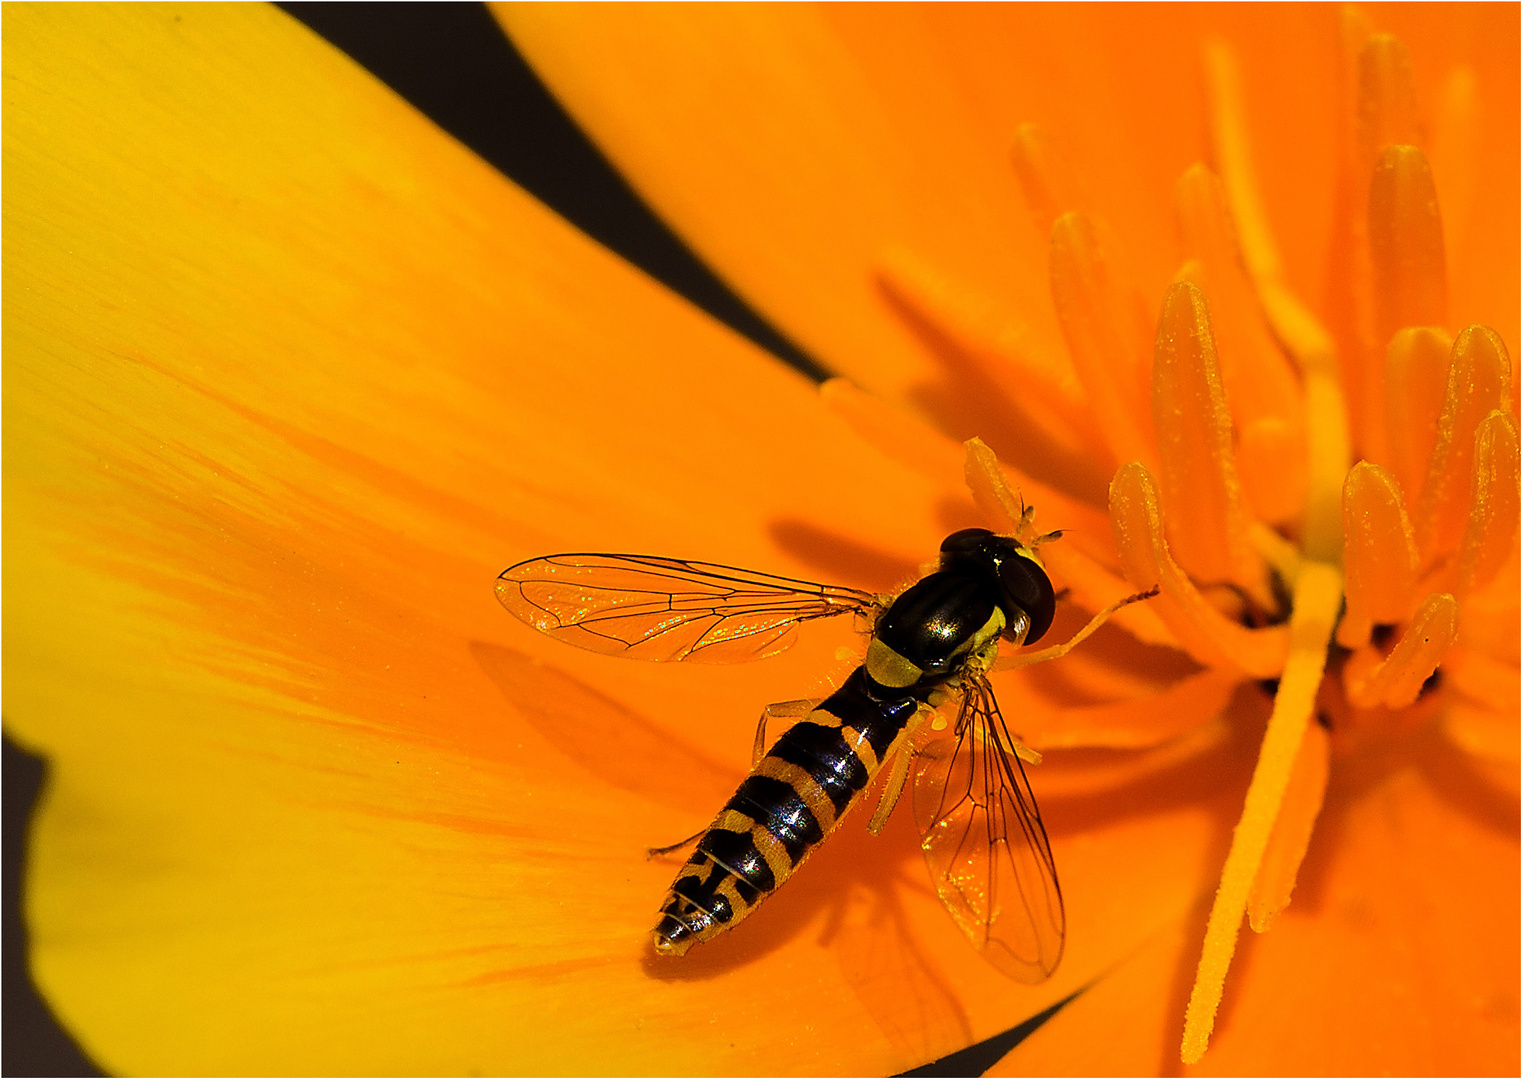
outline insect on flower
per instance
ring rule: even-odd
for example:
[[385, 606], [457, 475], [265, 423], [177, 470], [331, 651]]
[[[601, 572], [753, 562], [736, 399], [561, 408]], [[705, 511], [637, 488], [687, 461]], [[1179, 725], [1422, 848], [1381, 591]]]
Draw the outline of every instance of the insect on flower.
[[[941, 543], [938, 569], [896, 595], [881, 595], [707, 563], [651, 556], [577, 553], [544, 556], [517, 564], [500, 574], [496, 595], [512, 614], [545, 634], [593, 651], [649, 660], [726, 663], [771, 656], [791, 645], [802, 622], [855, 612], [872, 622], [865, 661], [826, 699], [767, 705], [757, 727], [752, 770], [706, 831], [669, 890], [654, 933], [657, 954], [678, 955], [736, 925], [777, 889], [831, 832], [886, 763], [888, 780], [867, 828], [876, 835], [885, 824], [913, 768], [915, 817], [934, 886], [951, 916], [986, 959], [1019, 982], [1039, 982], [1054, 972], [1064, 948], [1065, 916], [1051, 848], [1021, 761], [1040, 761], [1006, 726], [988, 678], [1002, 642], [1024, 647], [1042, 638], [1053, 620], [1056, 596], [1036, 549], [1061, 534], [1033, 537], [1028, 508], [1014, 537], [975, 528], [952, 533]], [[999, 661], [1000, 669], [1055, 659], [1087, 637], [1117, 608], [1153, 594], [1144, 592], [1109, 606], [1065, 644]], [[764, 752], [768, 720], [786, 717], [797, 720]], [[940, 714], [943, 706], [956, 709], [953, 723]]]

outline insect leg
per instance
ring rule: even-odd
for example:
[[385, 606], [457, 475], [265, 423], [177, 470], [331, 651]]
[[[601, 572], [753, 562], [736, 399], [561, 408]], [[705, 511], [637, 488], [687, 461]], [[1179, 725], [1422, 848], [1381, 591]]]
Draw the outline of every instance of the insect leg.
[[702, 837], [708, 829], [704, 829], [674, 844], [658, 847], [647, 847], [647, 860], [657, 856], [671, 853], [687, 846]]
[[1058, 658], [1070, 651], [1098, 629], [1117, 610], [1132, 603], [1152, 598], [1159, 594], [1160, 588], [1156, 586], [1150, 590], [1128, 596], [1108, 606], [1091, 619], [1084, 627], [1065, 643], [1030, 653], [1001, 657], [990, 666], [990, 671], [1008, 671]]
[[880, 834], [897, 803], [909, 774], [910, 767], [921, 747], [915, 744], [916, 736], [927, 718], [939, 715], [933, 707], [923, 704], [889, 752], [894, 755], [891, 767], [877, 806], [867, 826], [869, 833], [875, 836]]
[[761, 762], [766, 750], [766, 728], [769, 720], [779, 718], [802, 718], [817, 707], [822, 699], [799, 699], [790, 701], [768, 704], [762, 711], [755, 734], [751, 764], [753, 769]]

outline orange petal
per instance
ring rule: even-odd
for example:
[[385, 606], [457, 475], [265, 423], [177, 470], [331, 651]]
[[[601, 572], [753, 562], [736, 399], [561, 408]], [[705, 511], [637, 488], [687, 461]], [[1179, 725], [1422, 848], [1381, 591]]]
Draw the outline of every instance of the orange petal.
[[1235, 671], [1206, 670], [1179, 680], [1160, 694], [1124, 702], [1058, 710], [1043, 726], [1041, 731], [1022, 731], [1032, 746], [1039, 750], [1085, 748], [1140, 749], [1155, 746], [1199, 728], [1222, 714], [1243, 677]]
[[1512, 372], [1506, 345], [1494, 331], [1474, 324], [1461, 332], [1455, 341], [1436, 441], [1413, 517], [1420, 551], [1426, 565], [1454, 551], [1461, 541], [1467, 518], [1465, 508], [1474, 471], [1475, 434], [1482, 420], [1495, 409], [1510, 411]]
[[1374, 623], [1394, 624], [1406, 620], [1415, 597], [1418, 556], [1413, 530], [1402, 505], [1401, 491], [1387, 470], [1363, 461], [1351, 469], [1345, 482], [1343, 514], [1345, 541], [1344, 559], [1346, 611], [1338, 629], [1339, 644], [1352, 649], [1368, 641]]
[[1371, 708], [1381, 705], [1391, 709], [1401, 709], [1415, 701], [1424, 683], [1437, 669], [1446, 652], [1458, 635], [1459, 611], [1453, 597], [1447, 594], [1432, 594], [1425, 600], [1389, 655], [1373, 668], [1350, 666], [1345, 671], [1345, 689], [1351, 703], [1360, 708]]
[[1478, 427], [1475, 442], [1475, 471], [1471, 489], [1470, 513], [1460, 554], [1458, 592], [1462, 600], [1473, 589], [1483, 588], [1490, 583], [1517, 546], [1520, 510], [1519, 440], [1517, 428], [1510, 415], [1494, 410]]
[[[1446, 711], [1441, 723], [1445, 736], [1459, 748], [1479, 759], [1511, 768], [1514, 796], [1517, 791], [1517, 770], [1523, 750], [1521, 745], [1515, 692], [1514, 705], [1510, 710], [1501, 711], [1470, 706], [1452, 707]], [[1515, 667], [1511, 673], [1515, 688], [1519, 672]]]
[[952, 483], [959, 472], [962, 456], [956, 443], [928, 426], [920, 419], [855, 386], [846, 378], [834, 378], [820, 385], [820, 393], [825, 404], [853, 429], [857, 435], [887, 457], [935, 482]]
[[1270, 677], [1280, 673], [1290, 641], [1285, 626], [1252, 630], [1229, 619], [1208, 604], [1170, 555], [1164, 532], [1157, 488], [1152, 476], [1137, 462], [1120, 468], [1111, 486], [1111, 518], [1117, 547], [1127, 579], [1140, 591], [1158, 585], [1163, 593], [1149, 604], [1192, 657], [1207, 667], [1231, 667], [1258, 677]]
[[1267, 932], [1273, 920], [1290, 902], [1297, 877], [1322, 806], [1328, 780], [1330, 744], [1326, 729], [1318, 722], [1307, 726], [1290, 775], [1279, 813], [1276, 819], [1248, 901], [1247, 912], [1250, 926], [1258, 933]]
[[1477, 702], [1498, 713], [1517, 717], [1520, 705], [1519, 669], [1518, 664], [1504, 662], [1475, 649], [1457, 645], [1451, 650], [1444, 663], [1444, 674], [1458, 693]]
[[1232, 445], [1232, 431], [1204, 294], [1191, 283], [1179, 282], [1167, 291], [1159, 318], [1153, 370], [1153, 411], [1157, 435], [1162, 505], [1172, 551], [1191, 577], [1206, 582], [1234, 581], [1252, 590], [1262, 589], [1262, 574], [1250, 563]]
[[1409, 327], [1396, 331], [1387, 348], [1384, 377], [1385, 438], [1386, 458], [1380, 462], [1391, 470], [1402, 492], [1414, 502], [1421, 488], [1435, 441], [1447, 382], [1453, 338], [1440, 327]]

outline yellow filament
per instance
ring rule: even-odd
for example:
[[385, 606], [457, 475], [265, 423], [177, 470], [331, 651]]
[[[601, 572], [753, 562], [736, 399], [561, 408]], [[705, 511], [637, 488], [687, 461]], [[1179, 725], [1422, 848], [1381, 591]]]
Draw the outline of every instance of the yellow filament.
[[1247, 913], [1250, 926], [1258, 933], [1266, 932], [1275, 916], [1289, 904], [1300, 866], [1304, 858], [1325, 793], [1329, 767], [1330, 743], [1326, 730], [1321, 724], [1312, 723], [1307, 726], [1290, 775], [1280, 810], [1273, 827], [1249, 898]]
[[1346, 405], [1338, 380], [1337, 357], [1332, 336], [1283, 283], [1281, 263], [1258, 191], [1249, 151], [1246, 113], [1235, 60], [1225, 45], [1213, 44], [1206, 51], [1211, 130], [1217, 166], [1240, 240], [1244, 264], [1256, 286], [1271, 332], [1299, 366], [1304, 384], [1308, 473], [1302, 549], [1307, 558], [1337, 564], [1341, 558], [1341, 486], [1350, 455]]
[[[1243, 246], [1243, 259], [1256, 286], [1271, 331], [1300, 369], [1304, 389], [1308, 474], [1302, 537], [1303, 561], [1294, 585], [1288, 651], [1269, 724], [1216, 894], [1187, 1011], [1180, 1056], [1187, 1065], [1197, 1062], [1206, 1050], [1241, 923], [1275, 825], [1324, 672], [1327, 649], [1342, 601], [1342, 487], [1350, 456], [1350, 438], [1336, 350], [1331, 335], [1283, 283], [1281, 266], [1256, 188], [1248, 150], [1246, 116], [1234, 62], [1226, 47], [1215, 46], [1206, 53], [1212, 128], [1218, 166]], [[1283, 887], [1286, 871], [1280, 869], [1278, 884]]]
[[1342, 597], [1340, 573], [1333, 565], [1306, 563], [1296, 584], [1290, 629], [1291, 643], [1275, 704], [1212, 907], [1195, 982], [1187, 1008], [1181, 1055], [1184, 1064], [1194, 1064], [1205, 1053], [1247, 903], [1286, 791], [1323, 674], [1327, 648]]

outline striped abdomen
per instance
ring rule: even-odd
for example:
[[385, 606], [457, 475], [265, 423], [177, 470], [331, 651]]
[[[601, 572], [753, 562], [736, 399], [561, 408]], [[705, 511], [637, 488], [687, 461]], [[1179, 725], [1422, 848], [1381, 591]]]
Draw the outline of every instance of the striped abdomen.
[[781, 736], [739, 788], [701, 839], [668, 893], [654, 937], [658, 953], [678, 955], [738, 923], [778, 887], [829, 833], [865, 788], [920, 704], [913, 696], [884, 702], [869, 695], [863, 669], [857, 668], [843, 686]]

